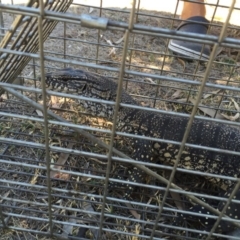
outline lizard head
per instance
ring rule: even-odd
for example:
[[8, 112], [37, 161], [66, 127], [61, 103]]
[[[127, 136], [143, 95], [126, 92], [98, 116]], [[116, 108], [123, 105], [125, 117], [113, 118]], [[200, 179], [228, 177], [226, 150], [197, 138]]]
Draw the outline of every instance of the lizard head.
[[[54, 72], [50, 72], [45, 74], [45, 80], [47, 89], [60, 92], [63, 92], [76, 95], [103, 100], [115, 101], [116, 98], [117, 84], [107, 78], [81, 70], [75, 70], [70, 68], [58, 70]], [[96, 116], [100, 116], [109, 118], [113, 115], [114, 109], [113, 105], [104, 104], [100, 102], [83, 100], [78, 100], [79, 102], [88, 113]]]
[[67, 93], [81, 95], [81, 96], [92, 97], [107, 100], [114, 100], [113, 98], [115, 95], [117, 87], [115, 83], [109, 80], [102, 77], [98, 77], [98, 75], [91, 74], [87, 72], [80, 70], [76, 70], [69, 68], [63, 69], [53, 72], [46, 73], [45, 78], [46, 84], [48, 89], [50, 90]]
[[[45, 81], [48, 89], [55, 91], [68, 93], [86, 97], [93, 98], [101, 100], [116, 101], [117, 84], [109, 78], [98, 75], [93, 73], [87, 72], [83, 70], [76, 70], [69, 68], [63, 69], [52, 72], [46, 73], [45, 77]], [[114, 110], [114, 106], [106, 104], [101, 102], [91, 101], [83, 100], [85, 101], [80, 100], [79, 102], [90, 114], [98, 116], [107, 116], [109, 119], [113, 114]], [[122, 102], [133, 104], [137, 103], [124, 91], [122, 91]]]

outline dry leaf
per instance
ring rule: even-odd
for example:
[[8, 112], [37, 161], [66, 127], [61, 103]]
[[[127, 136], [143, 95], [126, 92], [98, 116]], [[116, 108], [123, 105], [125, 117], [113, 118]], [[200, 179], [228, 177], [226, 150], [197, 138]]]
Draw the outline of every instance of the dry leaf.
[[109, 40], [105, 37], [103, 35], [103, 39], [111, 46], [115, 46], [114, 45], [111, 40]]
[[38, 110], [36, 110], [37, 115], [39, 116], [43, 116], [43, 115], [42, 111]]
[[[134, 234], [139, 235], [141, 230], [141, 228], [140, 224], [136, 224], [135, 226], [135, 230]], [[139, 240], [139, 237], [138, 236], [134, 236], [133, 235], [132, 240]]]
[[[50, 167], [52, 167], [56, 169], [62, 169], [62, 167], [65, 163], [67, 160], [69, 156], [69, 154], [67, 153], [61, 153], [57, 162]], [[52, 170], [50, 174], [51, 179], [52, 178], [69, 179], [69, 174], [67, 174], [61, 173], [55, 170]], [[69, 143], [67, 147], [68, 149], [72, 149], [74, 145], [73, 143]]]
[[70, 180], [70, 174], [64, 173], [56, 172], [54, 176], [53, 177], [53, 178], [57, 179], [66, 180], [64, 181]]
[[116, 47], [115, 49], [114, 45], [111, 40], [106, 39], [102, 34], [102, 37], [109, 45], [113, 47], [108, 55], [108, 56], [115, 55], [116, 55]]
[[175, 99], [181, 96], [182, 92], [179, 88], [178, 90], [174, 92], [174, 93], [171, 97], [171, 99]]
[[150, 82], [152, 84], [157, 84], [150, 78], [145, 78], [144, 81], [146, 82]]
[[59, 103], [58, 105], [59, 101], [59, 98], [56, 96], [51, 96], [51, 106], [54, 108], [60, 108]]
[[112, 48], [109, 54], [107, 55], [110, 56], [115, 56], [116, 54], [116, 48]]
[[221, 89], [217, 90], [206, 94], [202, 97], [205, 99], [212, 96], [213, 95], [215, 95], [221, 91]]
[[[202, 104], [199, 104], [198, 109], [199, 109], [205, 114], [213, 118], [222, 119], [224, 119], [222, 115], [217, 113], [218, 111], [214, 109], [210, 109], [210, 108]], [[189, 97], [189, 101], [194, 104], [197, 102], [194, 99], [190, 98]]]
[[176, 101], [181, 102], [186, 102], [187, 100], [187, 98], [181, 98], [183, 99], [179, 99]]
[[105, 162], [99, 160], [95, 158], [89, 158], [89, 160], [92, 160], [104, 165], [105, 165], [109, 163]]
[[[62, 229], [63, 231], [61, 235], [63, 236], [61, 237], [65, 237], [68, 238], [70, 234], [71, 236], [73, 229], [73, 225], [68, 224], [64, 224]], [[76, 219], [77, 218], [69, 218], [68, 222], [71, 223], [75, 223], [77, 222]], [[70, 215], [74, 217], [76, 216], [72, 215]]]
[[231, 97], [231, 101], [235, 104], [234, 105], [237, 111], [239, 111], [239, 106], [237, 102], [232, 98]]
[[[221, 114], [222, 116], [231, 121], [235, 121], [239, 118], [240, 114], [238, 113], [237, 113], [233, 116], [228, 116], [224, 114]], [[235, 107], [238, 112], [239, 110], [239, 106], [237, 102], [235, 102], [235, 100], [231, 98], [231, 100], [234, 104]]]
[[[87, 202], [83, 200], [81, 204], [81, 208], [86, 211], [88, 212], [88, 214], [89, 218], [97, 222], [98, 221], [100, 220], [98, 219], [96, 214], [95, 211], [90, 203], [91, 202]], [[99, 234], [99, 230], [97, 229], [93, 229], [92, 227], [91, 232], [92, 233], [94, 237], [93, 239], [98, 239]], [[81, 227], [79, 230], [80, 232]]]
[[221, 115], [225, 118], [231, 121], [236, 121], [239, 117], [240, 116], [238, 112], [235, 116], [229, 116], [225, 114], [222, 113]]
[[125, 204], [129, 209], [129, 210], [133, 216], [137, 219], [140, 219], [141, 217], [142, 216], [135, 211], [137, 210], [133, 210], [133, 208], [131, 204], [126, 202]]
[[186, 62], [182, 59], [181, 58], [177, 58], [177, 59], [179, 62], [183, 67], [183, 73], [185, 71], [186, 67]]
[[179, 193], [173, 192], [169, 191], [171, 192], [169, 192], [174, 201], [175, 204], [178, 209], [183, 210], [184, 209], [183, 202], [182, 201]]
[[[9, 193], [10, 195], [10, 190], [2, 195], [4, 196], [2, 197], [8, 197]], [[1, 199], [0, 202], [1, 204], [3, 201], [3, 199]]]
[[222, 47], [218, 47], [216, 53], [215, 57], [216, 56], [217, 56], [221, 53], [222, 53], [224, 48]]
[[35, 171], [34, 175], [31, 180], [30, 183], [32, 184], [36, 184], [39, 174], [39, 169], [35, 169]]
[[239, 82], [235, 82], [234, 80], [229, 81], [231, 80], [216, 80], [216, 84], [222, 85], [235, 86], [239, 86]]
[[124, 36], [115, 42], [113, 42], [115, 45], [119, 44], [124, 40], [125, 36], [124, 34]]

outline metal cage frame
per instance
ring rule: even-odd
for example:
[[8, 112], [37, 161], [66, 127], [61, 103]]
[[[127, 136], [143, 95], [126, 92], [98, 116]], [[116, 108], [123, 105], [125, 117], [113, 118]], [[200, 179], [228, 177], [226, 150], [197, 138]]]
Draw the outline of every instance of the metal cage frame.
[[[45, 144], [29, 141], [24, 141], [0, 136], [0, 142], [5, 145], [27, 146], [31, 148], [45, 150], [45, 166], [43, 166], [4, 159], [4, 154], [1, 154], [0, 164], [11, 164], [32, 169], [41, 169], [46, 170], [46, 186], [34, 185], [35, 191], [45, 191], [48, 195], [48, 200], [44, 203], [7, 197], [1, 194], [0, 215], [0, 228], [26, 232], [48, 237], [55, 237], [59, 239], [80, 239], [73, 236], [64, 236], [55, 232], [53, 228], [54, 224], [61, 224], [86, 228], [86, 224], [73, 223], [54, 219], [52, 209], [63, 209], [87, 214], [95, 217], [95, 225], [90, 223], [87, 227], [94, 232], [94, 239], [102, 239], [103, 232], [117, 233], [118, 231], [106, 227], [105, 217], [128, 220], [136, 224], [146, 224], [146, 220], [136, 219], [106, 213], [105, 208], [109, 200], [121, 203], [129, 203], [136, 206], [154, 209], [157, 213], [155, 222], [151, 223], [151, 234], [147, 235], [119, 231], [126, 239], [164, 239], [164, 234], [162, 238], [154, 236], [159, 227], [206, 234], [206, 239], [210, 240], [214, 236], [227, 238], [227, 236], [215, 233], [217, 227], [222, 218], [228, 220], [228, 216], [224, 214], [240, 186], [240, 180], [233, 177], [219, 176], [224, 179], [236, 181], [236, 185], [227, 200], [225, 206], [221, 212], [201, 200], [201, 196], [219, 201], [220, 197], [187, 191], [172, 182], [176, 172], [191, 173], [200, 176], [217, 177], [213, 174], [198, 172], [191, 170], [180, 169], [177, 166], [185, 146], [190, 146], [195, 148], [209, 150], [221, 153], [227, 152], [223, 150], [188, 144], [187, 141], [194, 118], [240, 127], [240, 123], [231, 121], [196, 115], [205, 87], [240, 92], [240, 88], [231, 86], [212, 83], [208, 81], [219, 47], [233, 48], [239, 51], [240, 47], [240, 40], [229, 37], [225, 37], [231, 15], [237, 1], [232, 0], [228, 10], [227, 20], [223, 25], [219, 36], [177, 32], [171, 29], [143, 25], [135, 23], [136, 16], [141, 17], [139, 10], [140, 1], [133, 0], [128, 22], [116, 21], [101, 16], [102, 6], [102, 1], [97, 9], [101, 9], [99, 17], [93, 17], [88, 14], [76, 15], [78, 14], [56, 12], [44, 9], [44, 0], [39, 0], [39, 8], [34, 8], [0, 3], [1, 13], [16, 14], [37, 20], [38, 25], [34, 31], [39, 36], [37, 52], [26, 52], [13, 48], [0, 47], [0, 53], [2, 64], [9, 55], [14, 56], [18, 59], [29, 59], [26, 64], [30, 61], [39, 61], [39, 66], [41, 79], [45, 79], [46, 62], [56, 62], [64, 65], [71, 65], [116, 73], [118, 77], [118, 89], [116, 102], [102, 101], [103, 104], [109, 104], [115, 107], [115, 112], [112, 130], [103, 129], [71, 123], [47, 108], [48, 96], [53, 95], [59, 97], [92, 101], [98, 102], [100, 100], [47, 90], [45, 82], [41, 81], [42, 90], [34, 86], [25, 86], [13, 83], [25, 66], [24, 64], [17, 69], [9, 69], [2, 72], [0, 86], [2, 90], [24, 103], [43, 112], [43, 117], [22, 115], [15, 113], [0, 111], [0, 116], [40, 123], [44, 125], [44, 138]], [[156, 37], [189, 40], [193, 42], [213, 45], [212, 51], [201, 81], [196, 81], [193, 74], [190, 79], [145, 73], [136, 70], [132, 70], [126, 59], [129, 50], [134, 50], [134, 46], [129, 46], [129, 36], [136, 34]], [[119, 31], [124, 33], [124, 43], [122, 47], [115, 46], [122, 52], [122, 60], [118, 67], [107, 66], [98, 64], [99, 50], [96, 51], [96, 59], [90, 62], [71, 59], [70, 55], [64, 53], [60, 56], [46, 56], [44, 47], [43, 24], [45, 20], [51, 23], [60, 21], [64, 23], [64, 31], [66, 35], [66, 24], [75, 24], [85, 28], [90, 28], [99, 30]], [[120, 97], [124, 84], [124, 75], [149, 78], [159, 81], [164, 80], [180, 83], [192, 84], [199, 87], [193, 107], [190, 114], [157, 109], [141, 106], [137, 106], [121, 103]], [[117, 115], [119, 106], [139, 109], [188, 118], [188, 124], [182, 142], [177, 142], [123, 133], [116, 130]], [[106, 173], [104, 177], [89, 173], [84, 173], [55, 169], [64, 174], [70, 174], [76, 177], [89, 177], [101, 180], [105, 183], [102, 196], [95, 194], [52, 187], [51, 177], [52, 165], [50, 151], [96, 158], [107, 161]], [[127, 163], [139, 168], [165, 185], [165, 187], [156, 188], [164, 191], [161, 202], [158, 208], [141, 202], [121, 200], [107, 195], [109, 179], [115, 182], [129, 182], [109, 177], [112, 161]], [[179, 152], [175, 166], [161, 166], [157, 164], [135, 161], [125, 154], [114, 147], [114, 139], [117, 133], [120, 136], [131, 137], [175, 144], [179, 146]], [[209, 217], [217, 220], [208, 233], [185, 227], [177, 227], [158, 222], [164, 210], [172, 211], [176, 213], [186, 213], [201, 217], [201, 214], [188, 212], [187, 210], [171, 209], [164, 205], [170, 192], [182, 194], [192, 201], [206, 207], [214, 216]], [[52, 146], [49, 142], [49, 123], [58, 126], [67, 127], [77, 133], [106, 150], [106, 154], [97, 153]], [[97, 199], [102, 206], [101, 211], [97, 212], [92, 209], [81, 209], [59, 206], [51, 202], [53, 192], [59, 196], [69, 193], [78, 195], [84, 203], [86, 197]], [[11, 212], [5, 212], [5, 201], [47, 207], [46, 218], [39, 218], [34, 216], [14, 213], [14, 205]], [[7, 225], [7, 219], [15, 217], [43, 222], [48, 225], [48, 231], [43, 231]], [[107, 144], [87, 131], [94, 131], [109, 134], [111, 141]], [[156, 167], [172, 171], [169, 180], [153, 171], [148, 167]], [[27, 96], [26, 93], [42, 94], [43, 104], [38, 103]], [[11, 184], [16, 185], [16, 181], [0, 178], [1, 187]], [[17, 185], [32, 188], [32, 183], [17, 182]], [[230, 154], [240, 156], [238, 152], [226, 151]], [[233, 222], [236, 226], [240, 227], [240, 220]], [[97, 39], [96, 44], [98, 48], [102, 43]], [[17, 34], [17, 29], [13, 29], [12, 35]], [[146, 184], [149, 189], [156, 187]], [[164, 57], [169, 56], [169, 53], [163, 53]], [[233, 236], [227, 239], [240, 239]], [[67, 39], [65, 34], [62, 40]], [[188, 239], [183, 237], [178, 236], [181, 239]], [[132, 184], [138, 186], [137, 182]], [[177, 236], [172, 235], [173, 239]]]

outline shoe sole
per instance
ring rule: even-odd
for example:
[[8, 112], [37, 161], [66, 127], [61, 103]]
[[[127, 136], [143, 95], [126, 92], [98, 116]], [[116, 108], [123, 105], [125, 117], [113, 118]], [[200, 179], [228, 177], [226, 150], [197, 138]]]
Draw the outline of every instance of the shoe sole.
[[181, 55], [178, 57], [188, 57], [197, 60], [205, 60], [205, 61], [209, 60], [209, 56], [203, 53], [201, 54], [200, 52], [192, 50], [193, 49], [186, 48], [177, 44], [173, 43], [172, 40], [169, 42], [168, 49], [169, 49], [176, 54], [177, 54]]

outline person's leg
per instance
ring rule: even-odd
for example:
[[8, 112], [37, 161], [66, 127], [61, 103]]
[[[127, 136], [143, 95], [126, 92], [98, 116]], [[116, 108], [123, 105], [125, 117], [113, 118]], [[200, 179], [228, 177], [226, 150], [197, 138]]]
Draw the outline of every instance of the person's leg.
[[[181, 15], [181, 19], [184, 20], [188, 19], [188, 18], [196, 16], [200, 16], [205, 17], [206, 13], [206, 8], [204, 4], [201, 3], [204, 3], [204, 0], [196, 0], [196, 3], [190, 2], [184, 2], [183, 9]], [[198, 2], [200, 3], [197, 3]]]
[[[183, 31], [181, 32], [191, 33], [206, 34], [208, 29], [209, 22], [205, 17], [206, 13], [206, 9], [204, 4], [204, 0], [195, 0], [195, 2], [184, 2], [183, 10], [180, 17], [182, 22], [177, 29], [177, 31]], [[199, 43], [189, 42], [185, 40], [179, 40], [171, 39], [168, 46], [169, 49], [180, 57], [186, 57], [190, 59], [197, 59], [208, 60], [210, 53], [210, 47], [206, 45]]]

